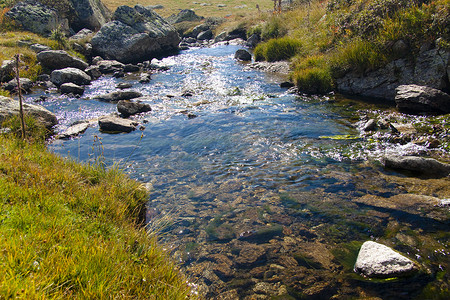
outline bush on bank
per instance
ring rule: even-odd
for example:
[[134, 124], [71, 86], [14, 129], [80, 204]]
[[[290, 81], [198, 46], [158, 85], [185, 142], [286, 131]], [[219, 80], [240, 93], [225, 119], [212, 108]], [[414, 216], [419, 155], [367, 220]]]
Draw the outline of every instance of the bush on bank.
[[284, 38], [272, 39], [267, 42], [258, 45], [254, 50], [255, 60], [259, 61], [264, 60], [271, 62], [285, 60], [287, 60], [299, 53], [301, 50], [301, 42], [295, 39], [288, 37], [282, 37]]

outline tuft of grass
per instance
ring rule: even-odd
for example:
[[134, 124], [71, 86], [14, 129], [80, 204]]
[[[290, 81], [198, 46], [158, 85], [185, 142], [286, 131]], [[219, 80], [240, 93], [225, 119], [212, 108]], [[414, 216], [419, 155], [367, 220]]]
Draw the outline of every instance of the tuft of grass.
[[[33, 117], [25, 114], [24, 117], [25, 120], [26, 136], [25, 138], [29, 141], [35, 143], [45, 143], [45, 138], [49, 136], [50, 131]], [[10, 134], [19, 139], [22, 137], [21, 126], [21, 121], [19, 115], [15, 115], [6, 119], [0, 124], [2, 128], [10, 128]]]
[[323, 94], [331, 92], [334, 87], [334, 81], [327, 57], [323, 55], [313, 55], [308, 57], [296, 57], [292, 64], [294, 71], [291, 73], [290, 78], [296, 85], [299, 91], [310, 94]]
[[255, 49], [254, 53], [256, 61], [265, 60], [271, 62], [285, 60], [287, 60], [300, 53], [302, 46], [301, 42], [295, 39], [288, 37], [282, 37], [284, 38], [272, 39], [267, 42], [259, 44]]
[[363, 73], [367, 71], [376, 69], [383, 66], [388, 62], [388, 58], [383, 50], [377, 45], [368, 41], [359, 39], [355, 39], [345, 44], [338, 46], [332, 56], [330, 55], [331, 66], [335, 75], [339, 76], [349, 71], [356, 71], [360, 73]]
[[0, 88], [0, 96], [9, 97], [10, 97], [10, 92]]
[[283, 26], [281, 17], [276, 16], [272, 16], [269, 20], [265, 22], [261, 30], [261, 38], [264, 42], [271, 39], [280, 38], [287, 34], [287, 29]]
[[28, 143], [4, 134], [0, 136], [0, 234], [0, 295], [5, 298], [43, 299], [50, 298], [80, 298], [101, 299], [114, 297], [140, 299], [185, 299], [192, 296], [186, 279], [171, 261], [168, 254], [157, 245], [156, 237], [140, 226], [138, 221], [148, 198], [148, 192], [137, 182], [129, 179], [117, 169], [106, 170], [95, 165], [84, 165], [64, 159], [46, 151], [44, 143]]
[[333, 79], [330, 70], [325, 68], [311, 67], [312, 68], [302, 69], [296, 70], [293, 74], [293, 79], [299, 91], [304, 92], [310, 94], [324, 94], [332, 91], [334, 86]]

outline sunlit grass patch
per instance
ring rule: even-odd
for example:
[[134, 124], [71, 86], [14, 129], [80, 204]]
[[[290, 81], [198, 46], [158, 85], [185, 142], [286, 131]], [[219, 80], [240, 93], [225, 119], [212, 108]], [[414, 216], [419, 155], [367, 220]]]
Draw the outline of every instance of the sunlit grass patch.
[[141, 184], [128, 178], [117, 169], [106, 170], [100, 165], [84, 165], [66, 160], [46, 151], [43, 143], [28, 143], [9, 136], [0, 135], [0, 243], [2, 247], [0, 253], [0, 296], [7, 298], [83, 298], [98, 299], [114, 297], [140, 299], [185, 299], [190, 293], [186, 279], [156, 242], [156, 237], [139, 225], [140, 217], [148, 198], [148, 194]]
[[267, 42], [259, 44], [256, 48], [254, 52], [256, 60], [265, 60], [271, 62], [276, 61], [287, 60], [296, 55], [300, 53], [302, 46], [301, 42], [295, 39], [288, 37], [282, 37], [284, 38], [272, 39]]

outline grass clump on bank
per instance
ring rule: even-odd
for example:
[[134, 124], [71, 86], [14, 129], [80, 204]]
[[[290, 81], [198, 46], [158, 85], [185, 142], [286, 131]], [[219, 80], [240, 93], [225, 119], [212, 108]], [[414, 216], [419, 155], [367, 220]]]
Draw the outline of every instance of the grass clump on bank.
[[[307, 1], [299, 0], [296, 7], [277, 16], [263, 15], [247, 20], [248, 33], [258, 33], [264, 42], [254, 52], [256, 60], [271, 60], [269, 55], [265, 55], [266, 47], [270, 42], [273, 47], [269, 53], [282, 52], [283, 44], [275, 41], [286, 39], [297, 40], [302, 46], [293, 54], [282, 59], [291, 59], [293, 71], [290, 78], [297, 84], [300, 91], [323, 93], [330, 91], [334, 85], [335, 80], [349, 72], [364, 74], [384, 66], [392, 60], [400, 58], [413, 59], [423, 49], [433, 47], [450, 50], [450, 0], [351, 0]], [[320, 63], [310, 63], [318, 57], [322, 58]], [[267, 41], [268, 37], [273, 39]]]
[[301, 50], [301, 42], [295, 39], [288, 37], [282, 37], [284, 38], [272, 39], [265, 43], [259, 44], [254, 51], [255, 60], [259, 61], [264, 60], [271, 62], [285, 60], [287, 60], [299, 53]]
[[100, 166], [84, 165], [64, 159], [46, 151], [44, 144], [37, 142], [29, 144], [10, 135], [0, 135], [0, 243], [2, 247], [0, 253], [0, 298], [42, 299], [47, 298], [81, 298], [185, 299], [190, 292], [186, 279], [156, 243], [155, 237], [150, 235], [138, 223], [148, 197], [147, 191], [137, 182], [129, 179], [117, 169], [106, 170]]

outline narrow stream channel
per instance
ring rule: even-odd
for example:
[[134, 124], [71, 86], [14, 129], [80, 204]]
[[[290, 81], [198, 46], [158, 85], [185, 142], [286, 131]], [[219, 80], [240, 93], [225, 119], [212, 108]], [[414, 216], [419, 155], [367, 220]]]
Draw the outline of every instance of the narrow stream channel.
[[[85, 162], [102, 157], [108, 165], [116, 164], [132, 177], [145, 183], [151, 190], [147, 218], [149, 226], [161, 229], [161, 238], [172, 255], [189, 275], [197, 291], [207, 298], [230, 299], [343, 299], [367, 297], [388, 299], [444, 299], [449, 287], [449, 209], [435, 204], [434, 199], [448, 198], [448, 180], [436, 180], [432, 183], [443, 188], [416, 194], [409, 191], [428, 185], [427, 181], [384, 170], [378, 160], [385, 152], [406, 153], [427, 150], [416, 145], [401, 146], [393, 143], [371, 143], [361, 137], [357, 124], [364, 111], [376, 111], [388, 115], [394, 111], [389, 106], [346, 99], [335, 96], [309, 97], [290, 94], [278, 84], [283, 78], [258, 71], [234, 60], [234, 53], [240, 47], [231, 45], [191, 49], [158, 62], [170, 70], [153, 74], [150, 83], [140, 84], [135, 73], [120, 79], [104, 76], [92, 83], [80, 99], [53, 94], [41, 104], [58, 115], [60, 131], [76, 121], [90, 119], [117, 111], [116, 105], [90, 100], [93, 96], [115, 90], [117, 84], [124, 81], [129, 82], [146, 96], [153, 111], [135, 118], [141, 123], [140, 129], [128, 134], [103, 134], [93, 125], [81, 137], [66, 141], [56, 140], [49, 145], [51, 151]], [[366, 240], [378, 241], [392, 247], [423, 265], [425, 270], [415, 277], [388, 281], [366, 279], [353, 272], [353, 265], [360, 246]]]

